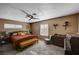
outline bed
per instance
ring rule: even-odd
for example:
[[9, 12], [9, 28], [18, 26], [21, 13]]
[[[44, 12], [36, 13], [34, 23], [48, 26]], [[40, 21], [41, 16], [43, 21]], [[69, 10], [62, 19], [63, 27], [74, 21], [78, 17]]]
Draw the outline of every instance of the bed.
[[[33, 44], [38, 41], [38, 37], [36, 35], [28, 34], [20, 35], [24, 32], [22, 32], [21, 31], [19, 35], [12, 35], [10, 36], [10, 40], [12, 44], [13, 47], [18, 49], [21, 48], [21, 49], [26, 47], [32, 44]], [[19, 32], [18, 31], [18, 33], [19, 33]], [[15, 34], [15, 33], [14, 32], [14, 34]]]

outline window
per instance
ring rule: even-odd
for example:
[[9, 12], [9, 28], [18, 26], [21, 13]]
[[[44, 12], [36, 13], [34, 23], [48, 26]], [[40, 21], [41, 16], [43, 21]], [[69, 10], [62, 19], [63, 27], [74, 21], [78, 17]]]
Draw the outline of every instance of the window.
[[40, 35], [44, 36], [48, 36], [48, 24], [41, 24], [40, 27]]
[[18, 25], [12, 24], [4, 24], [4, 29], [18, 29], [22, 28], [22, 25]]

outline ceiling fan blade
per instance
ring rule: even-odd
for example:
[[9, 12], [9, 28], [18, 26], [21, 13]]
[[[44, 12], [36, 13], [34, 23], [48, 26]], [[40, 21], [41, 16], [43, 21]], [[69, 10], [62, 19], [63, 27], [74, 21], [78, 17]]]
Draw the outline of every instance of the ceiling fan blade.
[[31, 14], [34, 15], [38, 15], [35, 13]]
[[29, 21], [31, 20], [30, 18]]
[[32, 18], [35, 19], [40, 19], [38, 18]]
[[26, 14], [24, 17], [25, 19], [28, 18]]
[[21, 9], [19, 9], [19, 10], [28, 15], [31, 15], [29, 14], [25, 11]]
[[39, 19], [37, 18], [30, 18], [29, 21], [33, 19]]

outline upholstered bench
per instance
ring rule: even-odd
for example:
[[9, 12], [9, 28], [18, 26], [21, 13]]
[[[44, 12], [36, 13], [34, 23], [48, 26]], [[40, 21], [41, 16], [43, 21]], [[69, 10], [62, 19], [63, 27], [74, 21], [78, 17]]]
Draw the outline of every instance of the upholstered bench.
[[33, 38], [31, 39], [30, 39], [26, 41], [19, 42], [19, 47], [21, 48], [25, 48], [27, 46], [32, 44], [38, 40], [37, 38]]

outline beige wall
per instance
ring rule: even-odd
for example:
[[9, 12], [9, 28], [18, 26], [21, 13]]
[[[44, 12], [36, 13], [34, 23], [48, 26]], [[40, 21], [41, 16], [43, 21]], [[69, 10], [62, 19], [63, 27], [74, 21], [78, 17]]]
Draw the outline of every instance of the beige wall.
[[[13, 31], [17, 31], [22, 30], [27, 31], [29, 28], [29, 24], [22, 22], [14, 21], [10, 20], [0, 19], [0, 31], [10, 31], [8, 32]], [[7, 24], [5, 23], [9, 24], [13, 24], [22, 25], [23, 28], [21, 29], [4, 29], [4, 24]]]
[[79, 32], [79, 14], [77, 15], [78, 23], [78, 34]]
[[[55, 33], [61, 34], [72, 33], [77, 33], [78, 31], [78, 18], [77, 20], [78, 16], [77, 18], [78, 14], [74, 14], [74, 15], [65, 16], [61, 17], [48, 20], [34, 23], [32, 25], [32, 30], [34, 34], [39, 35], [40, 35], [40, 24], [48, 24], [49, 26], [49, 35], [53, 35]], [[63, 26], [63, 25], [65, 21], [68, 21], [69, 22], [69, 26], [68, 27], [66, 31], [64, 27]], [[55, 30], [54, 28], [53, 24], [58, 24], [58, 26]]]
[[[0, 19], [0, 31], [12, 31], [25, 30], [23, 31], [28, 30], [31, 28], [29, 27], [31, 27], [34, 34], [39, 35], [40, 35], [40, 24], [48, 24], [49, 26], [49, 35], [53, 35], [55, 33], [63, 34], [70, 33], [78, 33], [79, 31], [79, 14], [73, 14], [75, 15], [71, 15], [57, 18], [49, 19], [51, 20], [42, 21], [30, 24], [30, 25], [26, 23], [22, 22], [15, 21], [9, 20]], [[7, 29], [4, 29], [4, 23], [8, 23], [13, 24], [21, 25], [24, 27], [21, 29], [9, 29], [11, 30]], [[64, 27], [63, 26], [63, 25], [65, 21], [69, 21], [69, 25], [67, 29], [66, 31]], [[55, 29], [53, 25], [54, 24], [58, 24], [58, 27]]]

